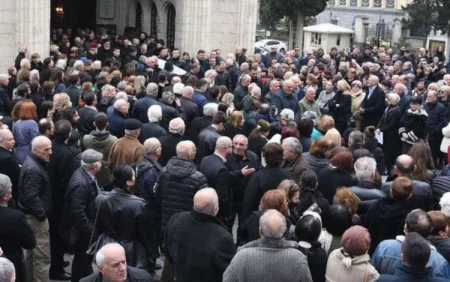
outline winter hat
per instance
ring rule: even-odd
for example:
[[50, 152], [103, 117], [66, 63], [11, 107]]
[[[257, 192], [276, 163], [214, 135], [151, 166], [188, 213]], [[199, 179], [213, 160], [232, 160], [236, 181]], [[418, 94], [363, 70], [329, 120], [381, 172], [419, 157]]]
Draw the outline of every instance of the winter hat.
[[132, 119], [127, 119], [124, 124], [124, 128], [127, 130], [136, 130], [141, 128], [142, 127], [142, 123], [139, 120], [131, 118]]
[[361, 226], [353, 226], [346, 230], [342, 236], [341, 244], [346, 253], [352, 256], [359, 256], [364, 254], [368, 251], [371, 242], [370, 235], [367, 229]]

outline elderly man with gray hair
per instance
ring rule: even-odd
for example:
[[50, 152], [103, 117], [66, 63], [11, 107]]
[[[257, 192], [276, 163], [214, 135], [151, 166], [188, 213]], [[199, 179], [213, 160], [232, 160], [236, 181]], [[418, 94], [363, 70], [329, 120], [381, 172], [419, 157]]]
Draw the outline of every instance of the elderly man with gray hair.
[[259, 231], [261, 239], [248, 243], [241, 248], [233, 259], [223, 275], [223, 282], [239, 282], [244, 276], [246, 282], [275, 281], [283, 282], [298, 281], [312, 282], [312, 279], [306, 256], [299, 250], [296, 242], [284, 240], [284, 234], [286, 230], [286, 219], [281, 213], [272, 209], [268, 209], [261, 217], [259, 223]]
[[141, 121], [142, 123], [146, 123], [149, 122], [148, 117], [148, 109], [153, 105], [158, 105], [159, 103], [157, 99], [158, 91], [158, 85], [154, 83], [149, 83], [146, 88], [146, 94], [144, 97], [137, 100], [134, 105], [132, 113], [132, 117], [137, 119]]
[[100, 170], [102, 164], [103, 154], [91, 149], [87, 149], [82, 153], [81, 160], [81, 166], [73, 174], [69, 182], [64, 200], [63, 215], [61, 223], [62, 237], [69, 247], [74, 253], [74, 259], [72, 265], [72, 281], [76, 281], [92, 273], [92, 266], [91, 268], [92, 257], [86, 253], [90, 243], [92, 232], [94, 232], [95, 208], [95, 200], [100, 191], [95, 176]]
[[154, 137], [154, 138], [158, 138], [167, 135], [167, 131], [159, 125], [162, 119], [162, 110], [160, 105], [152, 105], [148, 110], [148, 118], [149, 122], [144, 124], [143, 124], [139, 138], [138, 138], [141, 144], [144, 144], [145, 140]]
[[306, 170], [310, 168], [309, 164], [302, 154], [303, 150], [302, 146], [300, 142], [297, 138], [293, 137], [289, 137], [282, 140], [283, 155], [283, 159], [282, 168], [289, 173], [291, 179], [298, 183], [300, 182], [302, 173]]
[[193, 119], [190, 125], [190, 137], [189, 139], [194, 141], [194, 143], [197, 139], [198, 134], [204, 129], [211, 125], [212, 123], [213, 116], [218, 112], [218, 104], [214, 103], [208, 103], [203, 106], [203, 116], [197, 117]]
[[377, 165], [375, 159], [370, 157], [361, 157], [356, 161], [354, 165], [355, 175], [357, 179], [356, 184], [350, 188], [356, 195], [360, 200], [358, 207], [358, 214], [365, 215], [373, 203], [380, 199], [386, 197], [386, 194], [379, 190], [379, 185], [376, 181]]
[[166, 254], [166, 262], [164, 266], [172, 265], [174, 268], [174, 275], [177, 281], [192, 281], [201, 282], [222, 281], [223, 273], [229, 264], [236, 252], [233, 238], [231, 233], [217, 220], [216, 216], [219, 211], [219, 198], [215, 190], [211, 188], [204, 188], [195, 193], [193, 200], [193, 207], [188, 211], [176, 214], [172, 217], [167, 225], [167, 229], [165, 238]]
[[[0, 282], [13, 282], [18, 281], [18, 282], [22, 281], [18, 279], [18, 277], [16, 281], [16, 271], [15, 267], [11, 261], [10, 261], [6, 258], [0, 257]], [[17, 276], [21, 274], [19, 273], [18, 272]]]
[[165, 166], [171, 158], [177, 155], [176, 151], [176, 147], [178, 143], [184, 140], [183, 136], [185, 132], [185, 123], [183, 119], [179, 118], [175, 118], [170, 121], [169, 126], [168, 134], [164, 136], [158, 138], [158, 139], [162, 145], [162, 154], [159, 160], [162, 166]]
[[117, 282], [130, 282], [145, 281], [152, 282], [152, 278], [150, 274], [144, 270], [134, 267], [128, 266], [124, 248], [119, 243], [111, 243], [103, 246], [97, 253], [95, 258], [97, 269], [98, 271], [80, 280], [80, 282], [112, 281]]
[[[3, 174], [0, 174], [0, 235], [0, 245], [3, 249], [3, 255], [7, 258], [15, 265], [11, 268], [17, 269], [17, 275], [16, 280], [19, 282], [23, 282], [27, 281], [27, 270], [24, 261], [22, 249], [32, 250], [36, 245], [35, 235], [28, 224], [27, 225], [26, 216], [20, 211], [15, 209], [11, 209], [6, 206], [12, 195], [12, 185], [9, 177]], [[9, 281], [11, 280], [6, 280], [4, 275], [8, 273], [4, 264], [0, 261], [0, 281]], [[0, 258], [0, 260], [6, 260], [4, 258]]]

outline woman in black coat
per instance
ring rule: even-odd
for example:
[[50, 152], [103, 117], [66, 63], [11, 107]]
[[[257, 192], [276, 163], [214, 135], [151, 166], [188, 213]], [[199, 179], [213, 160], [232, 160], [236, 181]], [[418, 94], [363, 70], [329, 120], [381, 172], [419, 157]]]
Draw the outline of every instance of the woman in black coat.
[[406, 111], [401, 121], [399, 130], [398, 132], [402, 142], [402, 153], [407, 154], [409, 150], [415, 143], [420, 142], [424, 142], [427, 138], [427, 131], [428, 115], [421, 105], [423, 101], [419, 98], [415, 97], [411, 99], [410, 108]]
[[393, 166], [394, 166], [396, 159], [400, 154], [401, 150], [401, 142], [399, 137], [398, 132], [400, 126], [401, 114], [398, 104], [400, 102], [400, 98], [397, 94], [391, 93], [386, 96], [387, 100], [387, 107], [377, 126], [376, 134], [383, 133], [383, 145], [384, 160], [386, 168], [388, 173], [390, 173]]
[[335, 128], [340, 132], [341, 136], [348, 127], [348, 121], [351, 115], [352, 115], [351, 110], [351, 106], [352, 100], [350, 92], [349, 92], [351, 88], [348, 83], [344, 80], [340, 80], [337, 84], [337, 88], [338, 90], [333, 98], [328, 103], [329, 108], [335, 121]]
[[254, 173], [248, 184], [247, 188], [244, 195], [242, 217], [243, 222], [254, 211], [258, 210], [261, 198], [269, 190], [276, 189], [282, 180], [289, 179], [289, 173], [280, 166], [283, 159], [283, 148], [277, 143], [269, 143], [263, 147], [262, 154], [267, 164], [265, 167]]
[[143, 199], [133, 195], [130, 191], [135, 183], [135, 173], [130, 165], [118, 165], [113, 172], [115, 188], [110, 192], [103, 192], [97, 196], [95, 205], [98, 210], [98, 215], [96, 227], [100, 236], [98, 240], [104, 244], [112, 242], [118, 242], [124, 247], [128, 265], [142, 269], [150, 272], [154, 271], [155, 262], [159, 254], [157, 250], [151, 250], [152, 240], [156, 240], [155, 234], [152, 230], [150, 214], [149, 215], [147, 204]]

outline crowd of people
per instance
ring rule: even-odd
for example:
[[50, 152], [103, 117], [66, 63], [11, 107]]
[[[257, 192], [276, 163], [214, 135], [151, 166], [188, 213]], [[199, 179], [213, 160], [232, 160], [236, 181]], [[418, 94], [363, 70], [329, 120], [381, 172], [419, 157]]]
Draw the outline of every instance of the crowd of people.
[[[450, 74], [446, 74], [445, 57], [440, 46], [433, 54], [422, 48], [414, 52], [403, 45], [398, 52], [383, 47], [365, 46], [362, 53], [356, 46], [349, 54], [336, 48], [300, 51], [297, 47], [281, 55], [274, 47], [267, 54], [251, 53], [239, 46], [234, 54], [222, 54], [220, 48], [209, 51], [199, 50], [195, 56], [165, 47], [164, 41], [143, 33], [137, 38], [98, 36], [92, 30], [53, 30], [50, 57], [33, 54], [27, 59], [28, 49], [22, 45], [15, 62], [0, 79], [0, 248], [4, 258], [0, 258], [0, 282], [65, 280], [78, 281], [318, 281], [449, 281], [450, 277], [450, 105]], [[71, 263], [65, 260], [65, 254], [74, 255]], [[161, 277], [154, 272], [162, 268]], [[71, 274], [64, 270], [71, 265]]]

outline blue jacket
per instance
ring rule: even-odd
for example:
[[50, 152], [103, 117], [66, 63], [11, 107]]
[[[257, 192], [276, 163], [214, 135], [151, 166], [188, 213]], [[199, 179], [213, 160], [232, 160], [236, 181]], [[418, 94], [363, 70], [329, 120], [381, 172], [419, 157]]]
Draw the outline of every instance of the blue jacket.
[[430, 267], [425, 268], [423, 271], [414, 269], [404, 265], [396, 271], [396, 275], [381, 275], [377, 281], [380, 282], [437, 282], [443, 282], [449, 280], [442, 278], [433, 276], [433, 269]]
[[107, 118], [109, 123], [109, 127], [108, 128], [111, 135], [118, 137], [116, 138], [120, 138], [124, 136], [125, 132], [124, 124], [127, 118], [127, 117], [120, 112], [116, 109], [114, 109], [112, 115], [108, 117]]
[[[398, 268], [402, 267], [403, 264], [400, 256], [401, 252], [401, 246], [404, 236], [397, 236], [396, 240], [385, 240], [380, 243], [373, 254], [371, 259], [371, 263], [377, 270], [381, 274], [389, 274], [394, 275]], [[450, 280], [450, 266], [444, 257], [437, 252], [435, 247], [430, 245], [431, 249], [431, 254], [428, 262], [427, 267], [432, 267], [434, 276], [443, 277]]]
[[287, 108], [293, 110], [296, 117], [298, 117], [299, 109], [299, 102], [297, 96], [293, 92], [291, 96], [287, 96], [283, 90], [284, 89], [281, 89], [276, 92], [274, 97], [273, 98], [273, 104], [277, 107], [279, 114], [283, 109]]
[[156, 97], [150, 95], [146, 95], [146, 96], [142, 98], [137, 100], [134, 104], [132, 115], [133, 117], [139, 120], [143, 123], [147, 123], [149, 122], [148, 117], [148, 110], [150, 106], [155, 105], [159, 105], [158, 100], [157, 102]]
[[[207, 102], [207, 100], [204, 94], [196, 90], [195, 89], [194, 94], [192, 101], [198, 105], [199, 109], [203, 109], [204, 104], [208, 103]], [[200, 112], [202, 112], [201, 110]]]

